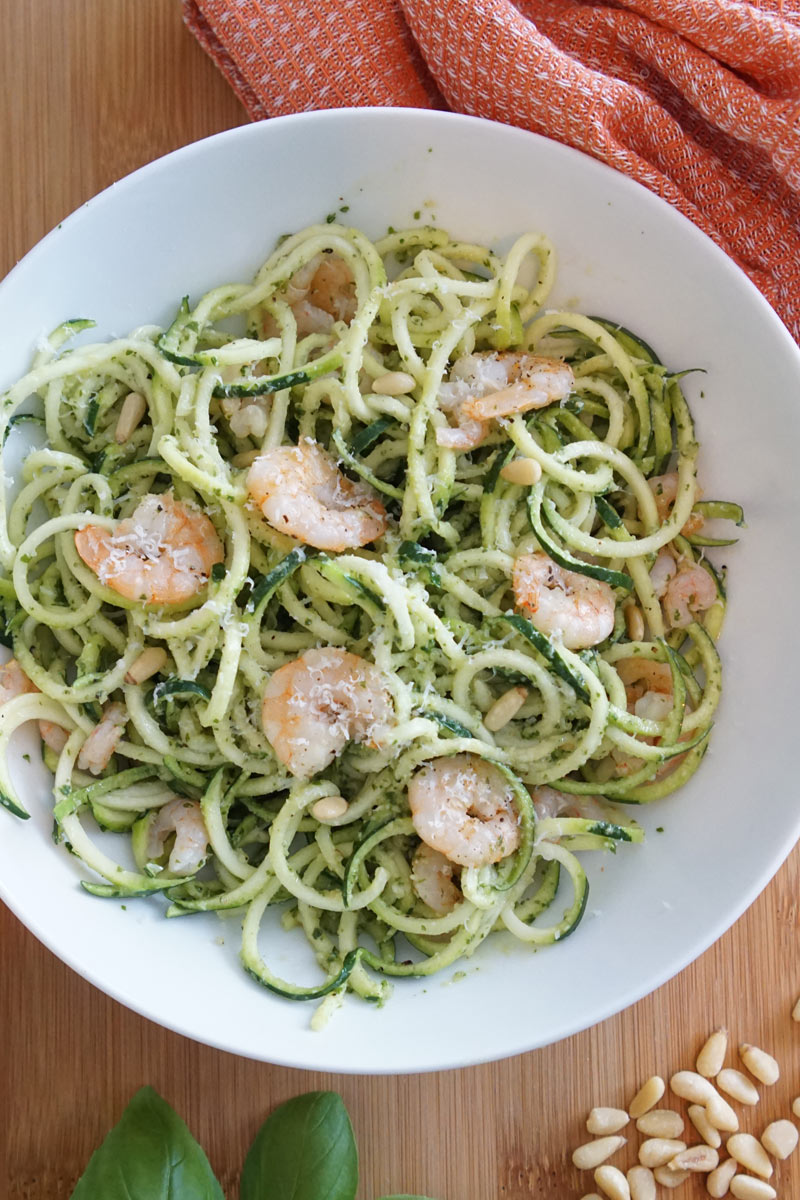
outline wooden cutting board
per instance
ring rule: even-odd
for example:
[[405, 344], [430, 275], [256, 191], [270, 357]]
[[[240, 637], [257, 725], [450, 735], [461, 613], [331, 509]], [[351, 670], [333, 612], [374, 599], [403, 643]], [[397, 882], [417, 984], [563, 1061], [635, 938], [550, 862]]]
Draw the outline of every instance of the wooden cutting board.
[[[747, 1116], [746, 1125], [757, 1132], [778, 1116], [790, 1116], [792, 1099], [800, 1093], [800, 1028], [789, 1016], [800, 986], [798, 931], [800, 854], [796, 849], [770, 886], [740, 921], [704, 956], [656, 993], [613, 1019], [552, 1047], [485, 1067], [422, 1076], [381, 1078], [323, 1075], [273, 1067], [208, 1049], [150, 1024], [95, 990], [54, 958], [4, 909], [0, 909], [2, 1058], [0, 1195], [12, 1200], [66, 1200], [84, 1164], [137, 1087], [149, 1082], [177, 1108], [206, 1148], [230, 1198], [247, 1145], [261, 1120], [279, 1102], [313, 1087], [340, 1090], [352, 1115], [361, 1151], [361, 1198], [414, 1191], [443, 1200], [514, 1200], [530, 1196], [575, 1200], [594, 1186], [571, 1166], [570, 1152], [584, 1137], [584, 1118], [593, 1104], [624, 1105], [646, 1076], [690, 1066], [707, 1033], [724, 1023], [736, 1045], [742, 1039], [771, 1049], [782, 1065], [781, 1079]], [[90, 196], [138, 166], [187, 142], [244, 122], [247, 117], [227, 85], [181, 24], [178, 0], [24, 0], [0, 0], [3, 96], [0, 120], [0, 274], [4, 274], [46, 231]], [[780, 1196], [800, 1198], [800, 1151], [775, 1173]], [[674, 1193], [679, 1199], [707, 1195], [702, 1181], [693, 1178]], [[503, 1018], [498, 1013], [475, 1013], [476, 1039], [484, 1022]]]

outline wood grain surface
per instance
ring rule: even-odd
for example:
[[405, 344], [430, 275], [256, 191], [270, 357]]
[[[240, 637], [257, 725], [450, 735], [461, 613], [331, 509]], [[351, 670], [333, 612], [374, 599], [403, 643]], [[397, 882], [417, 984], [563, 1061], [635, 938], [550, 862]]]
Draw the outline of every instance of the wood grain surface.
[[[800, 1028], [789, 1016], [800, 985], [798, 926], [800, 855], [796, 849], [766, 891], [739, 922], [705, 955], [659, 991], [613, 1019], [552, 1047], [489, 1066], [409, 1078], [323, 1075], [273, 1067], [206, 1048], [151, 1024], [95, 990], [44, 949], [4, 908], [0, 912], [2, 967], [0, 971], [0, 1107], [4, 1152], [0, 1168], [0, 1195], [12, 1200], [66, 1200], [87, 1159], [137, 1087], [151, 1083], [176, 1107], [205, 1147], [231, 1199], [244, 1153], [259, 1123], [276, 1104], [299, 1092], [320, 1087], [340, 1090], [352, 1115], [361, 1151], [361, 1198], [414, 1191], [443, 1200], [514, 1200], [530, 1196], [569, 1200], [594, 1189], [571, 1165], [570, 1152], [584, 1137], [585, 1114], [596, 1103], [624, 1106], [646, 1076], [690, 1066], [707, 1032], [724, 1023], [734, 1044], [744, 1039], [770, 1049], [783, 1065], [781, 1078], [743, 1122], [758, 1133], [770, 1119], [791, 1114], [791, 1100], [800, 1093]], [[0, 0], [3, 111], [0, 126], [0, 276], [59, 220], [103, 187], [168, 150], [247, 120], [232, 92], [181, 24], [178, 0]], [[779, 1196], [800, 1198], [800, 1152], [775, 1171]], [[707, 1195], [701, 1179], [692, 1178], [673, 1193], [680, 1200]], [[634, 1132], [620, 1160], [631, 1162], [638, 1135]], [[476, 1039], [484, 1022], [498, 1014], [475, 1013]]]

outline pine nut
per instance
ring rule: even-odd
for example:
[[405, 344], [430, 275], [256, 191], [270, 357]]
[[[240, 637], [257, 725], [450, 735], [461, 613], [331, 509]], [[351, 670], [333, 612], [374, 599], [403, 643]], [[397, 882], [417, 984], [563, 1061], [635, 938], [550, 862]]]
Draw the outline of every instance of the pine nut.
[[342, 816], [347, 812], [349, 805], [343, 796], [337, 794], [321, 797], [312, 805], [310, 810], [315, 819], [321, 822], [332, 821]]
[[598, 1166], [594, 1173], [595, 1182], [610, 1200], [631, 1200], [629, 1187], [625, 1176], [618, 1168], [608, 1165]]
[[483, 722], [487, 730], [491, 732], [497, 732], [510, 722], [523, 705], [528, 695], [527, 689], [519, 686], [510, 689], [504, 693], [493, 703], [484, 716]]
[[800, 1118], [800, 1097], [796, 1097], [792, 1103], [792, 1112], [796, 1117]]
[[679, 1187], [689, 1176], [689, 1172], [685, 1170], [674, 1170], [665, 1165], [654, 1169], [654, 1177], [658, 1183], [667, 1188], [672, 1189]]
[[719, 1163], [719, 1156], [716, 1150], [707, 1145], [691, 1146], [673, 1157], [667, 1165], [674, 1170], [685, 1170], [698, 1173], [708, 1173], [717, 1167]]
[[663, 1079], [657, 1075], [653, 1075], [643, 1084], [630, 1103], [628, 1109], [630, 1116], [635, 1119], [643, 1115], [657, 1104], [664, 1094], [665, 1086]]
[[727, 1140], [726, 1147], [730, 1155], [734, 1158], [744, 1167], [755, 1174], [767, 1179], [773, 1174], [773, 1167], [764, 1148], [755, 1136], [746, 1132], [741, 1132], [735, 1134]]
[[500, 475], [505, 481], [522, 486], [533, 486], [538, 483], [542, 475], [542, 467], [536, 459], [520, 457], [514, 459], [501, 468]]
[[150, 646], [145, 649], [134, 661], [130, 666], [125, 676], [125, 682], [131, 684], [140, 684], [159, 672], [167, 662], [168, 656], [167, 651], [162, 647]]
[[627, 1173], [627, 1179], [632, 1200], [656, 1200], [656, 1184], [654, 1174], [649, 1168], [639, 1165], [629, 1169]]
[[115, 429], [115, 441], [119, 444], [125, 444], [140, 423], [147, 409], [146, 399], [139, 393], [131, 391], [125, 398], [122, 405]]
[[718, 1150], [721, 1144], [721, 1136], [719, 1131], [710, 1123], [706, 1110], [702, 1105], [689, 1105], [688, 1112], [689, 1118], [705, 1143]]
[[706, 1113], [709, 1121], [715, 1128], [724, 1132], [736, 1132], [739, 1127], [738, 1117], [730, 1105], [716, 1092], [706, 1105]]
[[747, 1044], [741, 1044], [739, 1048], [739, 1055], [747, 1069], [755, 1078], [765, 1085], [772, 1085], [778, 1080], [780, 1073], [777, 1061], [770, 1055], [758, 1047]]
[[608, 1107], [594, 1107], [589, 1114], [586, 1124], [587, 1131], [594, 1135], [606, 1135], [615, 1133], [626, 1125], [629, 1119], [628, 1115], [624, 1110]]
[[586, 1143], [576, 1148], [572, 1155], [572, 1162], [579, 1170], [586, 1170], [593, 1169], [601, 1164], [626, 1143], [627, 1139], [620, 1136], [606, 1136]]
[[583, 1196], [580, 1200], [602, 1200], [602, 1198], [597, 1192], [593, 1192]]
[[668, 1109], [654, 1109], [645, 1114], [637, 1120], [636, 1125], [637, 1130], [649, 1137], [670, 1138], [679, 1138], [684, 1129], [684, 1121], [678, 1112]]
[[715, 1200], [721, 1200], [728, 1192], [731, 1181], [738, 1169], [738, 1164], [734, 1158], [727, 1158], [720, 1166], [710, 1173], [706, 1181], [706, 1188], [709, 1195]]
[[257, 449], [250, 450], [241, 452], [233, 456], [230, 461], [232, 466], [238, 469], [245, 469], [250, 467], [263, 452]]
[[728, 1037], [727, 1030], [721, 1027], [708, 1038], [698, 1054], [696, 1061], [696, 1069], [699, 1074], [707, 1078], [714, 1078], [722, 1068], [727, 1050]]
[[798, 997], [792, 1010], [792, 1014], [791, 1015], [793, 1020], [800, 1022], [800, 997]]
[[732, 1068], [727, 1068], [720, 1071], [716, 1079], [716, 1085], [723, 1091], [742, 1104], [752, 1106], [758, 1103], [760, 1098], [758, 1091], [752, 1082], [741, 1072]]
[[633, 603], [627, 603], [623, 608], [627, 633], [631, 641], [641, 641], [644, 637], [645, 627], [643, 614], [639, 606]]
[[373, 380], [371, 387], [373, 394], [395, 396], [401, 395], [411, 392], [416, 382], [413, 376], [406, 372], [395, 371], [386, 373]]
[[650, 1138], [641, 1143], [638, 1154], [640, 1164], [650, 1168], [666, 1165], [676, 1154], [688, 1148], [683, 1140], [662, 1138]]
[[692, 1071], [685, 1070], [673, 1074], [670, 1080], [670, 1086], [673, 1092], [681, 1098], [694, 1103], [705, 1104], [716, 1094], [716, 1089], [706, 1078]]
[[738, 1174], [732, 1178], [730, 1185], [731, 1194], [739, 1200], [776, 1200], [777, 1194], [774, 1188], [762, 1180], [749, 1176]]
[[798, 1143], [798, 1131], [795, 1125], [787, 1119], [781, 1119], [771, 1123], [764, 1129], [760, 1140], [765, 1149], [777, 1159], [784, 1160], [794, 1151]]

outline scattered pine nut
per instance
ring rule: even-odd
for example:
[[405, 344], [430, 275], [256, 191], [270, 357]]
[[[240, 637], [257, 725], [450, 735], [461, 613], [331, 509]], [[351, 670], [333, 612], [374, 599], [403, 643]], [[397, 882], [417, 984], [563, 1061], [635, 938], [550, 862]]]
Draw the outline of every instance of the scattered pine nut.
[[572, 1155], [572, 1162], [579, 1170], [587, 1170], [596, 1168], [626, 1143], [627, 1139], [621, 1136], [606, 1136], [586, 1143], [576, 1148]]
[[583, 1196], [580, 1200], [602, 1200], [602, 1198], [597, 1192], [593, 1192]]
[[799, 1135], [796, 1126], [788, 1120], [782, 1119], [771, 1123], [764, 1129], [760, 1140], [765, 1149], [777, 1159], [782, 1160], [786, 1159], [797, 1147]]
[[680, 1114], [674, 1110], [668, 1109], [653, 1109], [646, 1113], [635, 1122], [637, 1130], [649, 1137], [666, 1138], [679, 1138], [684, 1129], [684, 1122]]
[[792, 1010], [792, 1020], [800, 1022], [800, 998], [799, 996]]
[[332, 821], [344, 815], [347, 811], [349, 806], [347, 801], [342, 795], [332, 794], [321, 798], [311, 806], [310, 813], [320, 822]]
[[778, 1063], [771, 1055], [759, 1048], [748, 1044], [740, 1044], [739, 1049], [739, 1055], [748, 1071], [763, 1084], [772, 1085], [778, 1080], [780, 1073]]
[[774, 1188], [764, 1181], [751, 1176], [736, 1174], [731, 1181], [730, 1186], [731, 1194], [739, 1200], [776, 1200], [777, 1194]]
[[709, 1080], [695, 1072], [685, 1070], [674, 1073], [670, 1080], [670, 1086], [673, 1092], [681, 1098], [694, 1103], [705, 1104], [717, 1094], [716, 1090]]
[[710, 1123], [717, 1129], [726, 1132], [736, 1132], [740, 1126], [736, 1113], [724, 1098], [715, 1092], [706, 1104], [706, 1114]]
[[610, 1200], [631, 1200], [630, 1191], [626, 1176], [616, 1167], [607, 1164], [597, 1167], [594, 1173], [595, 1182]]
[[709, 1195], [715, 1200], [721, 1200], [728, 1192], [731, 1181], [738, 1169], [738, 1164], [734, 1158], [727, 1158], [720, 1166], [710, 1173], [706, 1181], [706, 1188]]
[[683, 1140], [663, 1138], [650, 1138], [641, 1143], [638, 1154], [640, 1164], [650, 1168], [666, 1165], [674, 1156], [687, 1148], [686, 1144]]
[[796, 1097], [792, 1103], [792, 1112], [796, 1117], [800, 1118], [800, 1097]]
[[725, 1092], [740, 1103], [745, 1105], [752, 1106], [758, 1103], [760, 1098], [759, 1093], [754, 1084], [741, 1072], [732, 1068], [725, 1068], [719, 1072], [715, 1082], [718, 1088]]
[[497, 732], [510, 722], [525, 702], [528, 694], [527, 689], [520, 686], [516, 686], [503, 693], [490, 707], [483, 718], [484, 726], [491, 732]]
[[371, 387], [373, 394], [395, 396], [406, 394], [413, 390], [416, 382], [413, 376], [406, 372], [395, 371], [386, 373], [373, 380]]
[[654, 1169], [654, 1177], [658, 1183], [667, 1188], [672, 1189], [679, 1187], [689, 1176], [689, 1172], [685, 1170], [674, 1170], [665, 1165]]
[[765, 1149], [754, 1135], [746, 1132], [741, 1132], [733, 1135], [727, 1140], [726, 1147], [730, 1155], [749, 1171], [766, 1179], [770, 1178], [773, 1172], [773, 1168]]
[[697, 1131], [705, 1143], [714, 1149], [718, 1149], [721, 1144], [721, 1133], [710, 1122], [705, 1108], [701, 1105], [693, 1104], [688, 1107], [688, 1116]]
[[707, 1040], [698, 1054], [696, 1061], [696, 1069], [699, 1074], [707, 1078], [714, 1078], [721, 1070], [724, 1062], [728, 1041], [727, 1029], [719, 1027]]
[[719, 1156], [717, 1150], [707, 1145], [699, 1145], [690, 1147], [674, 1156], [667, 1165], [674, 1170], [684, 1170], [697, 1173], [709, 1173], [719, 1165]]
[[522, 486], [533, 486], [541, 480], [542, 472], [541, 465], [535, 459], [520, 457], [512, 460], [500, 469], [500, 475], [505, 481]]
[[635, 641], [642, 641], [644, 637], [645, 629], [644, 617], [641, 609], [635, 603], [629, 602], [623, 606], [626, 628], [630, 640]]
[[658, 1103], [664, 1094], [665, 1086], [663, 1079], [657, 1075], [652, 1075], [641, 1087], [629, 1104], [628, 1111], [632, 1118], [637, 1119], [646, 1113]]
[[651, 1170], [644, 1166], [638, 1165], [629, 1169], [626, 1175], [632, 1200], [656, 1200], [656, 1187], [655, 1178]]
[[589, 1114], [586, 1124], [587, 1131], [592, 1134], [601, 1136], [616, 1133], [627, 1124], [629, 1119], [628, 1115], [624, 1110], [608, 1107], [594, 1107]]
[[262, 453], [258, 448], [238, 453], [231, 458], [231, 465], [238, 469], [244, 469], [250, 467]]
[[117, 422], [114, 437], [118, 444], [125, 444], [140, 423], [147, 409], [147, 402], [141, 394], [136, 392], [130, 392], [123, 402]]
[[168, 654], [164, 647], [151, 646], [144, 649], [142, 653], [131, 664], [125, 676], [125, 682], [131, 684], [140, 684], [159, 672], [167, 662]]

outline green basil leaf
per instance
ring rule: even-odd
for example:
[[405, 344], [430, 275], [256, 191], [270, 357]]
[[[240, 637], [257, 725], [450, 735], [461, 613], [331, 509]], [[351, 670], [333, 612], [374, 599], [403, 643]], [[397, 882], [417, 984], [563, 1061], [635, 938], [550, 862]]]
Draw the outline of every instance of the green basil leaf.
[[203, 1151], [178, 1115], [152, 1088], [144, 1087], [134, 1095], [117, 1124], [94, 1153], [70, 1200], [154, 1200], [224, 1200], [224, 1195]]
[[340, 1095], [332, 1092], [311, 1092], [292, 1099], [277, 1108], [261, 1127], [245, 1159], [240, 1188], [240, 1200], [354, 1200], [358, 1182], [358, 1156], [349, 1116]]

